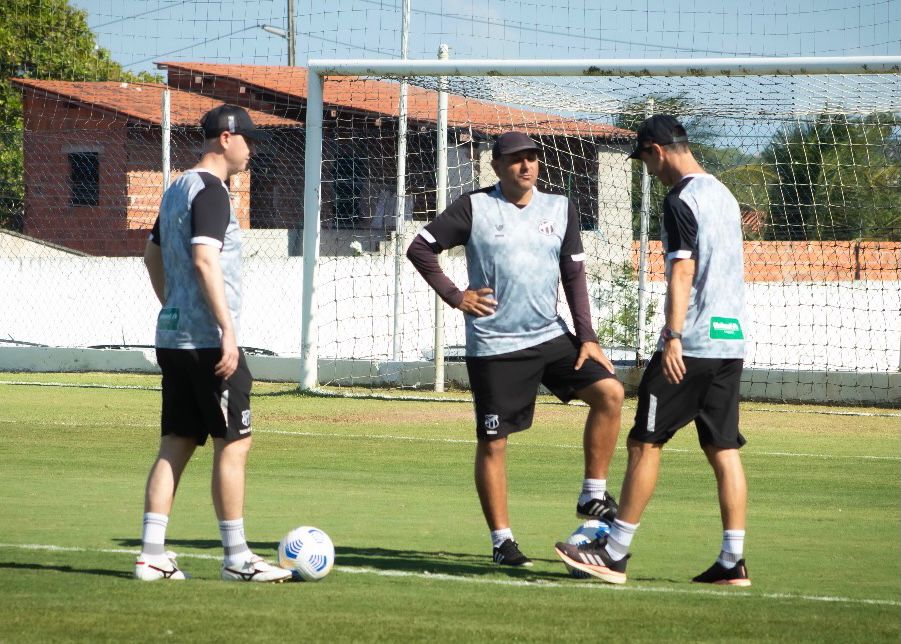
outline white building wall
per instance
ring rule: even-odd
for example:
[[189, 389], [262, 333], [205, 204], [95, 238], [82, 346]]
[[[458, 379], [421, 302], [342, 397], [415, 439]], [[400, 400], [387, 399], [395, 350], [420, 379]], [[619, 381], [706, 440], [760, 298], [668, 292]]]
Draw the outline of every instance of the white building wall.
[[[901, 355], [901, 281], [859, 281], [816, 283], [751, 283], [746, 290], [752, 318], [747, 366], [793, 370], [828, 370], [897, 373]], [[100, 345], [153, 345], [157, 305], [140, 258], [69, 257], [0, 259], [0, 340], [7, 344], [17, 341], [54, 346], [81, 347]], [[320, 358], [386, 360], [391, 352], [394, 258], [390, 255], [365, 255], [358, 257], [323, 258], [319, 272], [318, 303]], [[272, 260], [249, 257], [244, 262], [244, 302], [240, 340], [243, 345], [268, 349], [282, 355], [296, 355], [300, 352], [302, 257]], [[404, 288], [401, 333], [402, 360], [416, 361], [432, 354], [433, 294], [408, 261], [402, 262]], [[445, 317], [447, 346], [464, 344], [462, 315], [449, 309]], [[664, 284], [655, 281], [649, 285], [657, 304], [657, 318], [649, 322], [651, 330], [662, 326]], [[446, 270], [458, 285], [466, 285], [465, 259], [450, 256]], [[595, 302], [594, 318], [609, 314], [608, 304]], [[561, 296], [560, 311], [568, 319], [568, 310]]]

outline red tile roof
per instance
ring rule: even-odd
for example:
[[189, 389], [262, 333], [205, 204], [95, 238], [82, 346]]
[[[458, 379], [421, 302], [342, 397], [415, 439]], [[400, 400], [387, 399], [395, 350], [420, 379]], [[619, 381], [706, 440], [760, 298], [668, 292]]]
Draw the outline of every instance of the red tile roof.
[[[74, 82], [11, 78], [10, 82], [24, 89], [64, 99], [133, 119], [160, 125], [161, 119], [162, 91], [168, 86], [161, 84], [147, 83], [93, 82]], [[199, 126], [200, 118], [209, 110], [222, 104], [221, 101], [185, 91], [170, 89], [170, 117], [172, 125], [183, 126]], [[296, 121], [249, 109], [253, 122], [259, 126], [269, 126], [296, 127], [300, 124]]]
[[[495, 135], [513, 128], [535, 135], [551, 135], [592, 137], [613, 141], [627, 141], [635, 138], [634, 132], [609, 125], [565, 118], [561, 116], [519, 109], [499, 103], [488, 102], [451, 94], [448, 101], [448, 121], [450, 127], [474, 129], [489, 135]], [[307, 69], [302, 67], [215, 64], [180, 62], [159, 62], [158, 67], [195, 73], [205, 77], [227, 77], [257, 88], [289, 97], [307, 99]], [[324, 101], [326, 105], [365, 112], [378, 116], [398, 116], [398, 84], [393, 82], [344, 77], [331, 77], [324, 85]], [[435, 91], [410, 86], [408, 94], [408, 116], [413, 121], [434, 123], [436, 119], [437, 95]]]

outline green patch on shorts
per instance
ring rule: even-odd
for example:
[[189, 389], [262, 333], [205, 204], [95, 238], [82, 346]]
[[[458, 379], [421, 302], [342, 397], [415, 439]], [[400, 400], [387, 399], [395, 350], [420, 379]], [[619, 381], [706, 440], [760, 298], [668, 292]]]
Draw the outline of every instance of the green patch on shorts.
[[739, 320], [732, 318], [712, 317], [710, 323], [709, 338], [716, 340], [740, 340], [744, 339], [743, 332]]
[[161, 330], [177, 330], [179, 318], [179, 308], [165, 308], [160, 311], [158, 318], [158, 328]]

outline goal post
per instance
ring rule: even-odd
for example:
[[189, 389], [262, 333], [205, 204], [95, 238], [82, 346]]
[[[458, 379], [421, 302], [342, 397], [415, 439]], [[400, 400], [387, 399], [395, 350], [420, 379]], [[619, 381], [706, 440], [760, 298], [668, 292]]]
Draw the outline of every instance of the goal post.
[[[549, 186], [591, 206], [583, 216], [595, 226], [586, 248], [613, 261], [590, 278], [596, 308], [604, 309], [604, 297], [624, 297], [620, 307], [593, 311], [599, 325], [627, 324], [631, 355], [615, 355], [625, 364], [648, 356], [661, 315], [662, 277], [653, 257], [646, 257], [643, 220], [658, 214], [660, 191], [618, 157], [602, 168], [598, 131], [640, 121], [651, 106], [704, 124], [702, 164], [723, 178], [739, 199], [746, 228], [746, 271], [762, 331], [750, 345], [750, 396], [797, 399], [834, 396], [858, 401], [891, 399], [901, 359], [900, 221], [893, 218], [849, 232], [870, 191], [890, 212], [901, 192], [899, 127], [901, 123], [900, 56], [855, 57], [554, 60], [310, 60], [307, 80], [301, 388], [311, 389], [323, 384], [387, 384], [428, 387], [435, 383], [435, 359], [440, 378], [442, 347], [426, 345], [439, 342], [424, 285], [410, 268], [401, 288], [375, 287], [376, 274], [354, 274], [353, 279], [370, 283], [368, 294], [358, 296], [340, 285], [328, 288], [344, 301], [322, 301], [323, 279], [346, 280], [340, 271], [385, 270], [397, 257], [385, 262], [374, 249], [354, 267], [331, 267], [325, 279], [319, 250], [324, 196], [335, 200], [342, 186], [340, 149], [353, 142], [357, 154], [371, 160], [392, 136], [390, 129], [368, 142], [356, 127], [380, 127], [397, 114], [397, 95], [375, 101], [371, 95], [404, 80], [411, 86], [410, 134], [434, 137], [439, 128], [439, 98], [445, 83], [457, 108], [450, 120], [456, 143], [468, 142], [471, 153], [458, 175], [457, 195], [490, 180], [484, 157], [490, 139], [504, 129], [522, 129], [547, 143], [543, 171], [555, 175]], [[436, 215], [435, 192], [443, 177], [429, 184], [431, 193], [411, 206], [398, 198], [390, 217], [397, 222], [383, 256]], [[395, 335], [403, 319], [418, 326], [399, 353], [397, 335], [392, 336], [392, 350], [339, 348], [353, 339], [347, 328], [384, 327], [376, 317], [391, 317]], [[442, 164], [434, 155], [441, 143], [422, 145], [408, 152], [431, 174]], [[321, 326], [330, 325], [331, 345], [326, 352], [319, 343]], [[883, 325], [882, 339], [867, 336], [870, 323]], [[342, 131], [341, 109], [358, 119]], [[613, 185], [626, 190], [613, 198], [600, 194]], [[336, 204], [330, 204], [330, 226], [339, 227]], [[456, 257], [447, 271], [461, 275], [462, 258]], [[336, 321], [323, 317], [343, 308]], [[377, 159], [386, 168], [398, 159]], [[608, 226], [614, 212], [619, 229]], [[369, 361], [368, 371], [353, 365]]]

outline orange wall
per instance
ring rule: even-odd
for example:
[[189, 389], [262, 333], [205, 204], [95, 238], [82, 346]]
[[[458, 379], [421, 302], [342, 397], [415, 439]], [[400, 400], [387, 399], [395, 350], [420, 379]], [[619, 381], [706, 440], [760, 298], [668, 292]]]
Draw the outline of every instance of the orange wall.
[[[854, 279], [867, 280], [901, 280], [901, 242], [860, 242], [848, 241], [812, 242], [745, 241], [744, 248], [745, 279], [749, 282], [849, 281]], [[659, 281], [664, 279], [664, 262], [661, 241], [650, 241], [649, 246], [649, 273], [652, 280]], [[638, 268], [639, 242], [633, 241], [633, 267]]]

